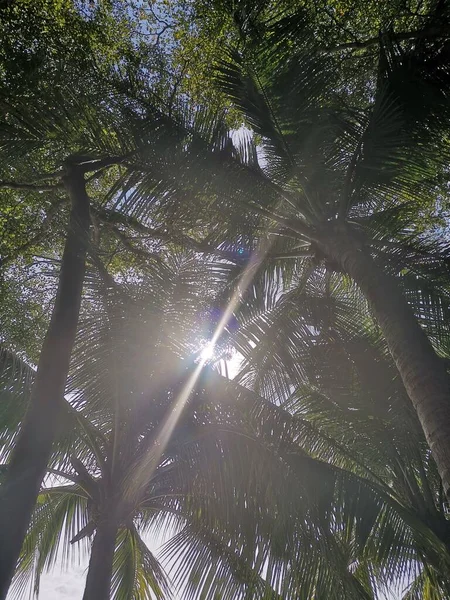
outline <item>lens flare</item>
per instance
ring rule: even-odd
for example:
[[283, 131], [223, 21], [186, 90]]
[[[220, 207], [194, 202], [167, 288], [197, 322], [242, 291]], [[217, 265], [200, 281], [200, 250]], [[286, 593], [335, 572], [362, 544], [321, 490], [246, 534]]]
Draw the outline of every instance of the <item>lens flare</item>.
[[244, 270], [233, 295], [216, 327], [214, 334], [201, 353], [199, 361], [172, 405], [172, 409], [142, 460], [130, 474], [128, 482], [128, 494], [132, 496], [142, 491], [146, 484], [152, 476], [157, 467], [192, 391], [196, 384], [203, 368], [207, 362], [214, 354], [214, 348], [226, 326], [233, 319], [233, 314], [240, 303], [243, 294], [251, 283], [255, 273], [261, 264], [270, 247], [270, 242], [254, 252]]
[[215, 347], [214, 343], [210, 342], [208, 342], [201, 351], [200, 356], [200, 360], [203, 361], [207, 361], [213, 358], [214, 356], [215, 351]]

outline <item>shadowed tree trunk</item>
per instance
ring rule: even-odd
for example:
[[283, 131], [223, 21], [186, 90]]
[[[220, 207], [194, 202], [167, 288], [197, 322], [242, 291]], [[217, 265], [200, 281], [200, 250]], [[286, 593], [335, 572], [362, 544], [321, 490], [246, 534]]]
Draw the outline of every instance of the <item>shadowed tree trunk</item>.
[[5, 600], [40, 487], [46, 470], [59, 420], [59, 412], [65, 388], [71, 354], [76, 334], [82, 293], [90, 222], [89, 207], [83, 172], [76, 166], [68, 165], [63, 180], [65, 188], [71, 200], [71, 211], [68, 231], [61, 264], [58, 288], [50, 324], [43, 344], [29, 406], [0, 491], [0, 599]]
[[110, 600], [110, 593], [115, 543], [118, 527], [114, 518], [105, 517], [98, 523], [92, 547], [85, 589], [83, 596], [83, 600]]
[[379, 267], [366, 248], [347, 232], [339, 232], [335, 230], [326, 232], [320, 245], [321, 249], [332, 262], [336, 263], [356, 282], [368, 301], [383, 334], [407, 392], [416, 411], [441, 477], [446, 495], [450, 498], [450, 381], [443, 362], [436, 354], [426, 334], [421, 327], [395, 279], [387, 274]]

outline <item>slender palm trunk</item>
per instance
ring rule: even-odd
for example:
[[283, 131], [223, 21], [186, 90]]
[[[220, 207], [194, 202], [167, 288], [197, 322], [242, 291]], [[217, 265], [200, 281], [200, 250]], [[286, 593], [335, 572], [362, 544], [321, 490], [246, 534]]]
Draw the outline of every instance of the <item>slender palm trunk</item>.
[[0, 599], [4, 599], [7, 593], [50, 455], [59, 419], [59, 410], [64, 393], [71, 354], [75, 338], [79, 314], [84, 276], [90, 219], [89, 212], [89, 201], [86, 191], [83, 173], [75, 167], [69, 167], [63, 181], [72, 205], [68, 232], [62, 259], [58, 288], [50, 324], [42, 348], [29, 407], [8, 467], [7, 476], [0, 490]]
[[368, 301], [382, 331], [405, 387], [415, 409], [442, 479], [446, 495], [450, 498], [450, 381], [443, 362], [436, 354], [426, 334], [422, 329], [395, 279], [384, 272], [367, 250], [344, 233], [340, 235], [326, 235], [321, 246], [326, 256], [335, 262], [356, 282]]
[[109, 600], [115, 547], [115, 542], [118, 528], [115, 520], [105, 518], [98, 524], [92, 547], [85, 589], [83, 596], [83, 600]]

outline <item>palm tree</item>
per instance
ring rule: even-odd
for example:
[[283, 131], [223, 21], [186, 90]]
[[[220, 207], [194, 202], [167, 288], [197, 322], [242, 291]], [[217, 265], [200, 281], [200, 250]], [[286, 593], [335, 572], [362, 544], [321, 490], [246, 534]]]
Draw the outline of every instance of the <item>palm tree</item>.
[[[354, 558], [355, 568], [368, 571], [380, 587], [390, 590], [401, 581], [412, 583], [403, 598], [426, 598], [428, 593], [440, 598], [449, 595], [447, 568], [439, 561], [448, 559], [450, 549], [448, 511], [442, 483], [416, 415], [399, 378], [385, 342], [369, 311], [362, 295], [343, 283], [339, 274], [330, 274], [325, 282], [321, 277], [305, 278], [300, 271], [291, 283], [291, 291], [283, 295], [277, 294], [277, 281], [253, 288], [236, 314], [239, 324], [232, 341], [243, 355], [242, 368], [236, 379], [279, 405], [296, 419], [307, 421], [315, 436], [310, 438], [306, 425], [301, 444], [315, 457], [361, 476], [379, 486], [400, 506], [400, 519], [388, 536], [377, 527], [375, 514], [366, 521], [363, 546]], [[442, 544], [440, 550], [419, 538], [426, 530]], [[410, 534], [403, 528], [412, 525]], [[323, 436], [319, 444], [316, 435]]]
[[[10, 194], [30, 194], [30, 206], [48, 210], [39, 231], [3, 258], [4, 269], [22, 253], [32, 253], [44, 241], [54, 218], [60, 214], [69, 198], [72, 206], [61, 262], [58, 287], [48, 330], [39, 357], [37, 372], [28, 410], [14, 447], [0, 493], [2, 543], [0, 543], [0, 597], [5, 597], [36, 498], [44, 475], [58, 423], [58, 411], [64, 392], [77, 327], [88, 248], [94, 262], [100, 262], [91, 245], [99, 235], [114, 239], [132, 255], [134, 264], [156, 260], [155, 253], [135, 245], [116, 224], [140, 224], [135, 216], [137, 209], [132, 194], [128, 203], [120, 190], [123, 182], [137, 184], [141, 178], [150, 189], [146, 214], [176, 187], [172, 174], [165, 172], [164, 160], [170, 150], [172, 162], [183, 165], [183, 156], [189, 149], [191, 132], [196, 126], [190, 113], [184, 108], [177, 120], [166, 115], [173, 107], [155, 108], [155, 98], [150, 91], [144, 99], [133, 99], [133, 88], [114, 80], [112, 85], [97, 80], [94, 92], [84, 96], [68, 87], [48, 91], [45, 98], [9, 100], [7, 92], [2, 100], [5, 111], [0, 133], [2, 144], [2, 168], [4, 173], [22, 171], [21, 181], [2, 180], [0, 187]], [[167, 228], [154, 229], [152, 237], [171, 241]], [[94, 240], [90, 241], [91, 214], [95, 222]], [[51, 201], [43, 203], [41, 194], [50, 194]], [[214, 144], [215, 133], [211, 132], [208, 142]], [[53, 245], [51, 251], [54, 258], [57, 251]], [[91, 198], [86, 192], [89, 181]], [[130, 91], [127, 95], [117, 89]], [[153, 211], [153, 224], [157, 218]]]
[[[332, 271], [351, 278], [361, 290], [379, 324], [432, 451], [447, 493], [450, 488], [450, 407], [448, 403], [449, 386], [446, 366], [439, 356], [439, 342], [432, 334], [433, 328], [443, 326], [448, 300], [447, 247], [424, 237], [416, 226], [421, 214], [437, 210], [440, 192], [447, 181], [449, 104], [448, 39], [440, 37], [425, 41], [422, 35], [399, 44], [386, 34], [380, 35], [377, 79], [370, 83], [364, 107], [352, 103], [353, 89], [332, 77], [340, 70], [333, 66], [340, 57], [317, 48], [307, 27], [291, 27], [289, 21], [268, 20], [264, 36], [254, 37], [246, 47], [245, 30], [242, 45], [219, 66], [218, 82], [258, 138], [245, 140], [211, 167], [218, 175], [228, 168], [229, 180], [213, 187], [217, 204], [222, 206], [225, 215], [232, 204], [234, 223], [242, 214], [253, 215], [256, 226], [240, 238], [247, 257], [260, 245], [269, 279], [277, 271], [286, 283], [297, 265], [306, 264], [312, 275]], [[216, 242], [224, 248], [227, 233]], [[408, 286], [412, 286], [416, 302], [410, 297]], [[439, 17], [449, 19], [446, 10]]]
[[86, 190], [83, 170], [77, 165], [64, 166], [63, 185], [71, 201], [71, 211], [67, 237], [62, 258], [58, 290], [49, 327], [41, 351], [36, 379], [30, 399], [30, 407], [15, 446], [1, 490], [2, 517], [0, 524], [0, 529], [8, 542], [0, 545], [0, 569], [1, 595], [6, 595], [9, 584], [26, 530], [27, 522], [33, 508], [51, 451], [55, 431], [54, 423], [58, 421], [59, 405], [63, 396], [72, 348], [76, 333], [83, 283], [90, 222], [89, 201]]
[[[341, 407], [345, 400], [359, 411], [343, 415], [318, 401], [314, 355], [305, 367], [314, 383], [296, 390], [282, 408], [205, 367], [180, 411], [176, 407], [186, 384], [199, 367], [190, 360], [180, 360], [180, 353], [196, 350], [204, 333], [198, 318], [205, 289], [193, 274], [216, 267], [190, 257], [148, 267], [144, 281], [131, 281], [120, 288], [104, 275], [88, 276], [90, 299], [83, 312], [68, 388], [67, 420], [60, 433], [48, 470], [57, 480], [42, 489], [21, 554], [12, 590], [20, 595], [33, 573], [37, 592], [40, 572], [53, 566], [60, 549], [67, 560], [94, 534], [85, 598], [126, 598], [168, 597], [169, 585], [162, 565], [147, 549], [142, 537], [167, 527], [172, 534], [161, 556], [169, 562], [176, 584], [183, 586], [183, 597], [264, 598], [376, 598], [377, 586], [389, 584], [412, 564], [423, 565], [422, 581], [446, 592], [448, 563], [441, 496], [439, 505], [439, 479], [419, 431], [407, 423], [416, 419], [407, 402], [400, 411], [403, 389], [394, 379], [391, 392], [375, 390], [380, 405], [376, 428], [369, 408], [373, 391], [365, 382], [355, 390], [353, 377], [347, 376], [348, 392], [342, 400], [337, 394], [336, 364], [324, 365], [320, 387]], [[5, 355], [5, 386], [9, 392], [2, 406], [6, 422], [17, 417], [17, 402], [32, 377], [28, 370]], [[250, 323], [244, 322], [236, 337], [245, 336], [247, 326], [258, 328], [254, 314]], [[397, 448], [397, 461], [392, 469], [387, 440]], [[180, 417], [167, 439], [164, 432], [175, 412]], [[3, 434], [6, 449], [14, 443], [12, 427]], [[385, 418], [393, 409], [406, 418], [405, 423]], [[426, 472], [416, 484], [416, 471], [422, 460]], [[437, 502], [430, 505], [426, 484]], [[337, 340], [328, 355], [337, 355]], [[326, 337], [317, 352], [325, 353]], [[338, 332], [351, 337], [343, 326]]]
[[[84, 598], [110, 598], [110, 590], [115, 598], [167, 597], [167, 583], [161, 567], [139, 536], [139, 532], [156, 531], [166, 523], [175, 533], [165, 552], [173, 560], [176, 580], [186, 582], [186, 573], [190, 573], [188, 585], [192, 597], [211, 597], [220, 592], [224, 598], [278, 596], [271, 586], [277, 588], [297, 579], [298, 571], [287, 576], [292, 560], [290, 546], [304, 552], [299, 543], [318, 546], [300, 559], [310, 575], [295, 585], [308, 591], [316, 587], [318, 574], [327, 570], [330, 581], [320, 584], [325, 595], [334, 587], [335, 598], [346, 589], [349, 597], [361, 598], [361, 586], [336, 559], [340, 549], [326, 536], [327, 502], [315, 507], [318, 497], [346, 485], [345, 477], [337, 477], [322, 464], [300, 454], [294, 459], [298, 477], [283, 485], [293, 459], [292, 451], [283, 462], [273, 448], [284, 436], [258, 435], [258, 427], [273, 429], [278, 418], [267, 403], [242, 388], [236, 389], [208, 368], [193, 384], [193, 375], [200, 372], [197, 364], [179, 358], [174, 351], [197, 346], [193, 333], [205, 290], [199, 283], [200, 261], [193, 279], [192, 259], [150, 267], [144, 282], [128, 283], [128, 293], [133, 289], [133, 301], [107, 278], [88, 280], [104, 297], [94, 296], [83, 315], [69, 383], [69, 440], [62, 435], [49, 466], [49, 473], [72, 483], [42, 489], [21, 554], [13, 590], [22, 592], [29, 576], [35, 569], [37, 591], [40, 572], [54, 563], [62, 536], [64, 555], [69, 551], [69, 541], [80, 544], [95, 533]], [[317, 489], [307, 489], [314, 475]], [[263, 404], [268, 415], [259, 421]], [[193, 389], [182, 399], [187, 384]], [[305, 472], [310, 477], [305, 487]], [[299, 528], [291, 529], [296, 519]], [[279, 580], [285, 572], [286, 582]]]
[[[64, 145], [44, 181], [56, 180], [56, 187], [21, 181], [23, 189], [36, 193], [50, 187], [54, 193], [64, 173], [58, 169], [58, 160], [79, 175], [111, 166], [114, 170], [115, 186], [104, 204], [102, 196], [91, 212], [103, 231], [109, 231], [134, 258], [149, 259], [148, 247], [137, 247], [124, 231], [135, 230], [143, 237], [168, 238], [199, 251], [237, 259], [229, 247], [235, 242], [249, 252], [264, 235], [248, 226], [276, 225], [279, 242], [270, 249], [268, 276], [273, 276], [272, 260], [314, 254], [311, 270], [325, 261], [329, 269], [346, 271], [354, 278], [371, 303], [412, 400], [431, 409], [421, 419], [425, 433], [432, 431], [426, 421], [437, 405], [440, 411], [436, 430], [445, 442], [445, 404], [438, 401], [447, 385], [445, 365], [435, 354], [428, 340], [439, 343], [430, 327], [429, 315], [442, 317], [436, 323], [442, 323], [446, 292], [441, 257], [412, 237], [406, 210], [388, 209], [434, 182], [436, 152], [424, 153], [431, 135], [440, 150], [443, 139], [434, 117], [446, 93], [445, 67], [436, 70], [438, 83], [429, 75], [422, 89], [434, 88], [432, 111], [424, 101], [420, 114], [411, 115], [400, 101], [402, 91], [390, 89], [401, 77], [406, 81], [412, 72], [420, 73], [424, 63], [444, 61], [447, 46], [411, 44], [412, 51], [400, 54], [387, 43], [381, 46], [389, 67], [381, 61], [379, 84], [375, 100], [366, 111], [352, 111], [343, 106], [338, 112], [326, 91], [329, 87], [323, 76], [330, 63], [303, 46], [297, 66], [303, 84], [307, 75], [323, 74], [300, 90], [294, 107], [285, 105], [287, 80], [293, 74], [284, 72], [276, 85], [264, 71], [257, 81], [246, 73], [246, 65], [238, 55], [225, 68], [224, 82], [234, 99], [244, 105], [248, 120], [262, 137], [265, 148], [266, 174], [262, 174], [257, 165], [257, 149], [250, 143], [242, 144], [240, 161], [233, 161], [223, 132], [211, 121], [202, 119], [203, 140], [192, 136], [192, 116], [187, 117], [188, 126], [172, 128], [149, 101], [140, 105], [136, 121], [132, 102], [126, 104], [126, 111], [105, 107], [105, 113], [70, 110], [81, 118], [70, 123], [56, 108], [67, 104], [67, 97], [54, 103], [45, 118], [16, 119], [17, 113], [9, 112], [3, 140], [23, 154], [25, 141], [32, 139], [38, 149], [63, 132]], [[214, 226], [204, 240], [187, 236], [203, 217], [203, 223], [229, 213], [234, 206], [235, 181], [243, 185], [239, 192], [245, 218], [235, 209], [224, 233]], [[200, 215], [179, 200], [192, 199], [199, 182], [206, 187], [201, 206], [206, 211]], [[417, 293], [409, 300], [415, 310], [415, 319], [394, 280], [394, 275], [407, 290], [415, 282]], [[215, 150], [206, 169], [196, 171], [199, 161], [212, 146]], [[430, 274], [439, 275], [442, 286], [424, 293]], [[272, 563], [274, 582], [288, 561], [278, 557]], [[436, 444], [432, 447], [444, 482], [446, 465]], [[46, 465], [36, 470], [34, 498]], [[181, 156], [187, 177], [176, 182]], [[243, 85], [251, 92], [250, 102], [244, 102], [241, 94]], [[418, 318], [427, 322], [428, 339], [417, 324]], [[96, 386], [85, 402], [95, 408]], [[386, 226], [386, 218], [396, 216], [396, 229]], [[287, 281], [291, 269], [283, 263], [283, 281]], [[92, 261], [102, 269], [98, 253], [92, 251]], [[325, 585], [312, 577], [310, 590]], [[411, 142], [421, 140], [420, 158]], [[4, 186], [16, 189], [19, 183], [3, 181]], [[259, 196], [247, 192], [249, 180]], [[438, 374], [431, 387], [429, 373]], [[410, 389], [418, 373], [420, 384]], [[105, 539], [111, 541], [112, 531], [105, 531]], [[175, 228], [186, 218], [182, 232]], [[293, 504], [283, 513], [292, 515]], [[170, 132], [166, 139], [158, 128]], [[52, 419], [42, 423], [46, 431]], [[227, 181], [230, 168], [235, 178]], [[118, 452], [114, 437], [110, 445]], [[333, 577], [326, 584], [332, 590]], [[105, 571], [102, 587], [107, 588]], [[11, 137], [11, 118], [15, 129]], [[218, 177], [210, 182], [211, 172]], [[273, 54], [267, 64], [273, 66]], [[323, 266], [315, 273], [324, 274]], [[289, 457], [284, 460], [293, 468]], [[159, 260], [154, 256], [151, 265]]]

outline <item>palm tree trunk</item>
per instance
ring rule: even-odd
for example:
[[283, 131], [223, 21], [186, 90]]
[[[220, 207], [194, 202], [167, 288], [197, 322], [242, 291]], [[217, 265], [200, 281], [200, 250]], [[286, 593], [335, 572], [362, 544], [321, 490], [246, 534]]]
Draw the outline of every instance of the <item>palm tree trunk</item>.
[[118, 527], [115, 520], [105, 518], [98, 524], [92, 547], [85, 589], [83, 596], [83, 600], [109, 600], [110, 596], [111, 582], [116, 539]]
[[334, 235], [327, 232], [319, 246], [328, 258], [339, 265], [357, 284], [367, 299], [381, 329], [404, 385], [416, 411], [441, 477], [446, 495], [450, 498], [450, 381], [443, 362], [436, 354], [426, 334], [421, 327], [395, 279], [387, 274], [374, 260], [367, 249], [346, 233]]
[[89, 204], [83, 173], [74, 166], [68, 168], [63, 180], [67, 192], [71, 200], [70, 222], [62, 259], [58, 288], [50, 324], [42, 348], [29, 407], [8, 467], [7, 476], [0, 490], [0, 599], [5, 599], [41, 484], [46, 470], [59, 420], [59, 410], [64, 393], [71, 355], [77, 328], [85, 269], [86, 256], [90, 221]]

